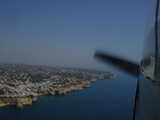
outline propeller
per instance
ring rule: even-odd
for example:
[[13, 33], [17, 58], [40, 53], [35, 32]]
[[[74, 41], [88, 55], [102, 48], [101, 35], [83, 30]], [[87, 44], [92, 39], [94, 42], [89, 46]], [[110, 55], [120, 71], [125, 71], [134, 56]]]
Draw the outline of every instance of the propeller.
[[[137, 84], [135, 94], [134, 106], [133, 111], [133, 120], [139, 119], [141, 118], [137, 118], [136, 113], [139, 105], [140, 89], [140, 84], [138, 78], [139, 78], [140, 70], [140, 64], [135, 63], [131, 61], [125, 59], [121, 57], [115, 56], [105, 52], [105, 53], [101, 51], [96, 51], [95, 55], [93, 56], [96, 58], [101, 60], [106, 63], [112, 64], [113, 66], [118, 68], [119, 69], [120, 69], [137, 78]], [[156, 70], [155, 75], [158, 75], [158, 71], [159, 72], [157, 68], [158, 66], [158, 53], [160, 48], [159, 47], [159, 40], [158, 42], [159, 35], [158, 37], [159, 33], [159, 28], [158, 30], [159, 26], [158, 27], [159, 23], [159, 14], [160, 4], [160, 0], [156, 0], [155, 9], [155, 18], [154, 29], [153, 31], [154, 35], [153, 39], [150, 39], [150, 40], [155, 46], [153, 48], [155, 48], [155, 55], [154, 55], [156, 60], [155, 69]], [[151, 44], [148, 44], [150, 47], [147, 47], [147, 49], [149, 49], [150, 51]]]
[[133, 76], [138, 77], [139, 73], [139, 64], [132, 62], [121, 57], [113, 56], [115, 55], [110, 55], [110, 54], [105, 52], [105, 53], [101, 51], [96, 51], [95, 55], [93, 56], [96, 58], [106, 63], [112, 64], [114, 67], [118, 67], [117, 68], [122, 70]]

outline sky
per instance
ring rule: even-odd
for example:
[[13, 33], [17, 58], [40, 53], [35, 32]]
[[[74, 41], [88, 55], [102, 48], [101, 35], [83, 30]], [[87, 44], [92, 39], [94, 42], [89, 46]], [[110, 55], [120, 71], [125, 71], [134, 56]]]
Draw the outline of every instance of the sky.
[[146, 18], [148, 14], [149, 0], [0, 0], [0, 27], [1, 25], [0, 34], [0, 62], [5, 63], [39, 64], [44, 65], [59, 66], [103, 69], [104, 65], [96, 60], [93, 57], [96, 50], [100, 50], [112, 52], [112, 53], [117, 55], [126, 57], [128, 59], [135, 61], [140, 61], [142, 54], [143, 42], [145, 34]]

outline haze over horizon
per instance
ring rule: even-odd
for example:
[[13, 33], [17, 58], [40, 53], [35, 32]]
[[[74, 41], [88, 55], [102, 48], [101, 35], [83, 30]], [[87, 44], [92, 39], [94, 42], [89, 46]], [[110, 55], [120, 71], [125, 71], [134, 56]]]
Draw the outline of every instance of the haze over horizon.
[[105, 66], [93, 58], [94, 52], [98, 49], [100, 49], [113, 52], [113, 53], [118, 54], [134, 61], [139, 61], [141, 58], [143, 44], [147, 13], [147, 10], [149, 6], [149, 2], [145, 0], [122, 0], [120, 1], [114, 0], [49, 0], [2, 0], [0, 3], [0, 27], [1, 25], [0, 34], [0, 62], [13, 63], [33, 64], [37, 64], [57, 66], [77, 67], [86, 68], [94, 68], [105, 69]]

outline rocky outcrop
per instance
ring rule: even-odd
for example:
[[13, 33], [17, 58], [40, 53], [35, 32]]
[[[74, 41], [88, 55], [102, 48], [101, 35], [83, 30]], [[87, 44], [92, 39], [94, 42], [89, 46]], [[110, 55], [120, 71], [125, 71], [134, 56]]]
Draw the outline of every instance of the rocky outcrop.
[[16, 105], [18, 109], [19, 108], [23, 108], [24, 105], [33, 105], [31, 104], [37, 101], [37, 98], [35, 97], [26, 97], [24, 98], [0, 98], [0, 104], [1, 106], [12, 105]]

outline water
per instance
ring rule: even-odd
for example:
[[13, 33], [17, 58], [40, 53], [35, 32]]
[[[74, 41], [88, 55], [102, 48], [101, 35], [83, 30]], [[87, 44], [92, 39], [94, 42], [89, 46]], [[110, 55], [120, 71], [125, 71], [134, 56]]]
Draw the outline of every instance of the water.
[[19, 110], [14, 107], [6, 107], [0, 108], [0, 120], [132, 120], [132, 116], [133, 102], [135, 87], [136, 80], [130, 76], [127, 75], [123, 73], [122, 73], [115, 79], [99, 80], [94, 83], [93, 83], [91, 88], [84, 89], [84, 90], [72, 93], [70, 95], [66, 96], [59, 96], [41, 97], [40, 96], [39, 101], [31, 106], [28, 106], [21, 110]]

